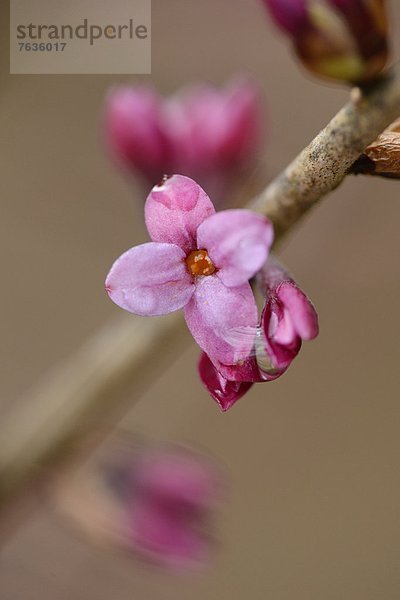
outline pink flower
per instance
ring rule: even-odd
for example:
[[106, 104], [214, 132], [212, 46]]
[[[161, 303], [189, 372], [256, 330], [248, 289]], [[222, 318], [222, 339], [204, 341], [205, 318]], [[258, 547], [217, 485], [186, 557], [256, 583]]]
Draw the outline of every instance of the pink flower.
[[210, 518], [223, 494], [224, 487], [221, 474], [215, 466], [194, 453], [171, 447], [164, 450], [156, 450], [145, 452], [136, 459], [130, 478], [131, 495], [128, 499], [129, 529], [128, 537], [133, 548], [145, 558], [164, 567], [185, 569], [206, 563], [209, 559], [213, 544], [213, 540], [205, 529], [205, 525], [209, 525]]
[[[273, 380], [281, 376], [287, 369], [300, 350], [303, 340], [313, 340], [318, 334], [318, 318], [312, 303], [281, 266], [271, 258], [258, 275], [258, 281], [266, 299], [257, 330], [252, 337], [253, 347], [247, 358], [238, 364], [230, 365], [217, 360], [203, 353], [199, 362], [199, 375], [204, 385], [223, 411], [227, 410], [249, 390], [253, 383]], [[243, 335], [249, 336], [248, 329], [243, 333], [239, 328], [236, 332], [238, 343]], [[229, 332], [233, 338], [235, 331]]]
[[114, 263], [106, 279], [106, 289], [111, 299], [122, 308], [142, 316], [162, 315], [184, 308], [186, 322], [197, 343], [211, 358], [222, 363], [232, 365], [248, 357], [253, 345], [252, 333], [244, 337], [237, 343], [232, 343], [232, 331], [243, 329], [255, 332], [257, 323], [257, 307], [249, 282], [266, 261], [273, 238], [273, 228], [268, 219], [251, 211], [238, 209], [215, 212], [213, 205], [203, 189], [192, 180], [180, 175], [174, 175], [153, 188], [145, 204], [145, 220], [152, 242], [131, 248]]
[[131, 171], [140, 173], [152, 185], [161, 179], [163, 173], [179, 172], [198, 180], [209, 189], [218, 190], [218, 194], [224, 192], [236, 171], [245, 165], [254, 157], [262, 136], [261, 99], [258, 87], [248, 80], [239, 79], [220, 90], [205, 84], [195, 84], [164, 100], [153, 88], [147, 86], [117, 87], [110, 92], [105, 106], [104, 127], [106, 142], [115, 157]]

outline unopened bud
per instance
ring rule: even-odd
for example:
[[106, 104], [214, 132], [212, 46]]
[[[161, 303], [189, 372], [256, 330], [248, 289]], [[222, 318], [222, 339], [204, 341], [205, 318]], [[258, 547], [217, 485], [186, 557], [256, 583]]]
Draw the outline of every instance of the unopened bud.
[[305, 67], [313, 73], [328, 79], [343, 81], [362, 86], [378, 78], [385, 66], [388, 58], [387, 23], [385, 0], [263, 0], [278, 26], [286, 32], [291, 38], [297, 55]]

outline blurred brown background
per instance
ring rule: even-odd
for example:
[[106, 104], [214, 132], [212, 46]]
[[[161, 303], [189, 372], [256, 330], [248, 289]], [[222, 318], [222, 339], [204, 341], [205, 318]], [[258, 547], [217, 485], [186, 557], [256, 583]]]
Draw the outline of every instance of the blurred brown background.
[[[4, 543], [0, 565], [1, 600], [128, 599], [194, 599], [353, 600], [397, 600], [400, 596], [399, 376], [400, 296], [399, 240], [400, 183], [358, 178], [350, 179], [297, 228], [280, 254], [320, 311], [321, 337], [306, 346], [288, 373], [275, 383], [255, 387], [230, 413], [222, 415], [197, 381], [195, 367], [198, 350], [191, 342], [166, 373], [159, 373], [154, 349], [154, 384], [139, 398], [132, 398], [133, 407], [122, 425], [160, 439], [183, 440], [198, 444], [223, 461], [232, 475], [232, 497], [220, 527], [221, 547], [216, 563], [205, 575], [180, 579], [141, 568], [126, 558], [97, 549], [60, 521], [41, 497], [25, 499], [30, 511]], [[99, 116], [106, 89], [116, 81], [143, 80], [147, 77], [77, 76], [8, 76], [8, 15], [5, 1], [1, 7], [2, 39], [1, 111], [2, 153], [1, 197], [2, 319], [0, 431], [3, 415], [11, 416], [25, 391], [118, 311], [103, 292], [103, 279], [112, 261], [125, 249], [146, 239], [135, 189], [110, 165], [100, 141]], [[166, 93], [197, 77], [220, 84], [238, 71], [254, 74], [267, 95], [269, 135], [264, 174], [266, 182], [283, 168], [345, 102], [347, 91], [320, 85], [306, 78], [295, 65], [282, 39], [276, 34], [257, 0], [153, 0], [152, 19], [153, 81]], [[396, 41], [400, 26], [400, 4], [391, 1]]]

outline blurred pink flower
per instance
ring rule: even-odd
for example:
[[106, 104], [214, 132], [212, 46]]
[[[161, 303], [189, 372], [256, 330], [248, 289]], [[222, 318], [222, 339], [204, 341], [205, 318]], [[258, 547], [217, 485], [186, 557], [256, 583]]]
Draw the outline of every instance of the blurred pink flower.
[[213, 540], [210, 534], [211, 517], [223, 495], [224, 485], [222, 474], [215, 466], [198, 455], [175, 446], [163, 449], [144, 451], [136, 458], [129, 477], [131, 493], [126, 500], [129, 517], [128, 536], [133, 549], [152, 562], [171, 568], [188, 568], [206, 563], [209, 559], [213, 546]]
[[105, 104], [104, 126], [106, 142], [113, 155], [131, 171], [141, 174], [152, 187], [164, 174], [178, 172], [198, 180], [205, 187], [220, 195], [237, 170], [251, 161], [260, 145], [263, 131], [261, 112], [261, 94], [257, 86], [248, 79], [237, 79], [221, 90], [206, 84], [195, 84], [168, 98], [164, 99], [150, 86], [120, 87], [111, 90]]
[[149, 181], [153, 183], [161, 179], [162, 174], [166, 172], [172, 172], [172, 160], [170, 144], [161, 121], [161, 102], [157, 94], [151, 87], [141, 86], [136, 88], [128, 86], [111, 89], [106, 102], [104, 118], [104, 128], [107, 145], [118, 160], [122, 161], [128, 168], [139, 172]]
[[106, 279], [106, 289], [111, 299], [118, 305], [126, 310], [144, 316], [162, 315], [184, 308], [186, 322], [195, 340], [211, 359], [231, 365], [247, 358], [253, 346], [252, 334], [242, 336], [238, 343], [232, 344], [230, 332], [239, 329], [255, 332], [257, 323], [257, 307], [249, 282], [266, 261], [273, 238], [273, 227], [267, 218], [248, 210], [227, 210], [216, 213], [209, 198], [202, 188], [189, 178], [179, 175], [174, 175], [153, 188], [145, 203], [145, 220], [152, 242], [131, 248], [114, 263]]
[[[258, 282], [265, 296], [265, 303], [256, 332], [250, 336], [253, 342], [252, 350], [246, 359], [237, 364], [225, 364], [203, 353], [199, 362], [199, 375], [204, 385], [223, 411], [227, 410], [249, 390], [253, 383], [273, 380], [281, 376], [287, 369], [300, 350], [303, 340], [313, 340], [318, 334], [318, 318], [312, 303], [287, 273], [277, 262], [270, 258], [267, 263], [257, 276]], [[242, 337], [249, 337], [249, 330], [238, 329], [230, 332], [232, 344], [242, 342]]]

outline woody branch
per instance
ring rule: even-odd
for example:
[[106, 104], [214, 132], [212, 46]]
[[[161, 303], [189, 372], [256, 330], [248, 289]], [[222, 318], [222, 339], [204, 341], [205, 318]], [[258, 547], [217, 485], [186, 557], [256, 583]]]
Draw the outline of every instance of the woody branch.
[[[21, 412], [14, 411], [8, 423], [3, 421], [0, 442], [0, 478], [2, 485], [0, 496], [3, 500], [32, 478], [38, 466], [46, 465], [57, 458], [91, 427], [100, 404], [103, 413], [118, 414], [119, 406], [114, 393], [132, 384], [142, 390], [153, 378], [153, 374], [142, 367], [152, 361], [155, 347], [168, 337], [168, 343], [180, 343], [182, 330], [176, 317], [164, 318], [162, 327], [151, 319], [138, 319], [132, 316], [116, 324], [109, 324], [72, 357], [61, 365], [30, 394], [29, 401], [20, 402]], [[367, 91], [353, 90], [349, 102], [299, 155], [248, 207], [269, 217], [274, 224], [276, 239], [281, 238], [303, 215], [343, 181], [351, 166], [363, 151], [400, 113], [400, 67], [398, 66]], [[29, 415], [24, 409], [29, 405]]]
[[400, 115], [400, 66], [398, 66], [366, 92], [356, 87], [352, 91], [350, 101], [340, 110], [330, 122], [294, 160], [254, 201], [249, 204], [249, 208], [268, 216], [274, 224], [276, 240], [284, 234], [311, 208], [342, 182], [351, 166], [367, 146], [393, 121]]

